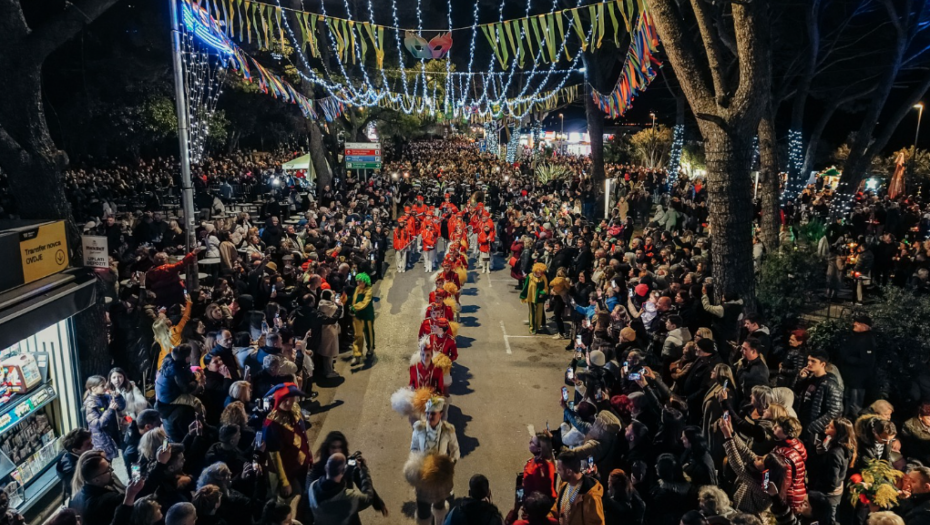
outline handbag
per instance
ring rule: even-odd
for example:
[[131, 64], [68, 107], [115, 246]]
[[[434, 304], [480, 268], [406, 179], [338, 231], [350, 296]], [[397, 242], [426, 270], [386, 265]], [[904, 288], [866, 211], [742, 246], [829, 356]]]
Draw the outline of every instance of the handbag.
[[517, 257], [513, 256], [509, 259], [508, 264], [511, 267], [517, 266], [516, 265], [518, 261]]

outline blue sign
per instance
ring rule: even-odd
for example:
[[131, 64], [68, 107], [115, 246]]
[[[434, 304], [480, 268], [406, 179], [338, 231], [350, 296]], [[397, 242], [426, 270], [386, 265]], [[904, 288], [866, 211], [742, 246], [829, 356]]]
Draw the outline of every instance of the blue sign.
[[363, 155], [349, 155], [344, 159], [348, 162], [380, 162], [382, 157], [373, 155], [369, 156]]

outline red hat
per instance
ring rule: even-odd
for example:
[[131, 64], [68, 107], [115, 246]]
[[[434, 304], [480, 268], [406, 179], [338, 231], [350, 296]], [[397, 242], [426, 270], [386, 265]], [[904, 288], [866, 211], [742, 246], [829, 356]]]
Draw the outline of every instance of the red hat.
[[436, 326], [437, 326], [444, 329], [448, 329], [450, 325], [449, 326], [449, 321], [445, 317], [441, 317], [435, 321]]
[[635, 287], [635, 293], [639, 296], [644, 297], [648, 294], [649, 290], [649, 289], [648, 285], [644, 284], [640, 284]]
[[307, 397], [307, 395], [299, 389], [295, 383], [287, 382], [288, 383], [279, 384], [273, 387], [264, 397], [273, 397], [274, 401], [274, 407], [277, 408], [280, 402], [287, 397]]

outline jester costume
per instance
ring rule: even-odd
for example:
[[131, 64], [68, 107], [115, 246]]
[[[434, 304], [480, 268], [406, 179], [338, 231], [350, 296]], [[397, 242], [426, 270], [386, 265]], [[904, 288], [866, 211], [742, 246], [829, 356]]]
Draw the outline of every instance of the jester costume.
[[531, 335], [542, 331], [545, 327], [545, 301], [549, 291], [548, 281], [546, 275], [546, 266], [541, 263], [534, 263], [531, 274], [526, 277], [520, 296], [521, 301], [528, 305], [529, 315], [529, 327]]
[[375, 313], [372, 299], [373, 293], [370, 278], [366, 273], [360, 273], [355, 278], [357, 285], [353, 294], [350, 310], [353, 315], [353, 319], [355, 338], [353, 346], [353, 358], [358, 358], [362, 356], [362, 345], [367, 346], [367, 358], [373, 357], [376, 348], [374, 324]]
[[299, 496], [304, 494], [304, 484], [308, 473], [313, 463], [309, 440], [306, 433], [307, 428], [298, 404], [294, 403], [289, 411], [282, 410], [280, 406], [286, 397], [306, 397], [293, 382], [276, 385], [266, 397], [274, 398], [274, 408], [267, 416], [263, 424], [262, 436], [265, 443], [273, 475], [271, 479], [273, 488], [291, 487], [291, 496]]

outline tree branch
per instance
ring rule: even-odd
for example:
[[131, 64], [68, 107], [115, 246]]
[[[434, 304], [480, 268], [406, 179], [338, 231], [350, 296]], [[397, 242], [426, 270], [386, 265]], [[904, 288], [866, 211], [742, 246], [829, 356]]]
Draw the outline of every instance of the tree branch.
[[97, 18], [119, 0], [83, 0], [72, 2], [66, 2], [65, 9], [37, 28], [27, 37], [22, 42], [20, 49], [33, 63], [41, 64], [49, 54], [76, 35], [83, 28]]
[[712, 26], [712, 16], [704, 0], [690, 0], [704, 46], [714, 87], [715, 97], [719, 105], [726, 107], [731, 94], [726, 83], [726, 66], [723, 59], [722, 46]]
[[684, 26], [675, 0], [647, 0], [661, 39], [664, 43], [663, 48], [676, 72], [681, 88], [685, 92], [694, 112], [716, 112], [716, 105], [713, 99], [707, 95], [711, 92], [707, 77], [701, 65], [701, 60], [694, 50], [693, 44], [689, 37], [690, 33]]
[[771, 95], [771, 62], [768, 41], [768, 29], [765, 25], [767, 4], [754, 2], [743, 5], [733, 4], [734, 32], [743, 37], [737, 36], [739, 71], [739, 85], [733, 98], [733, 106], [738, 107], [752, 120], [760, 116], [763, 108], [760, 102], [766, 97]]

